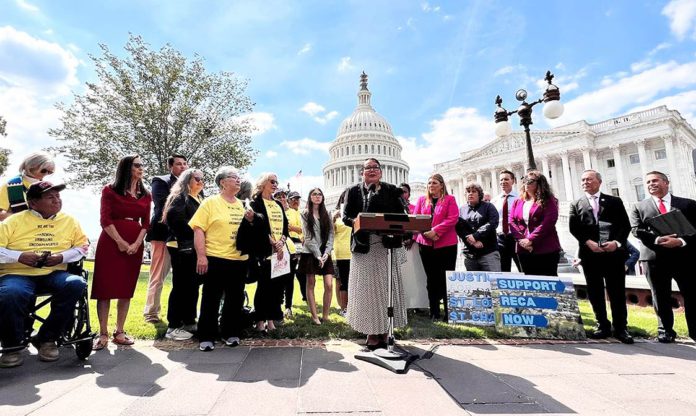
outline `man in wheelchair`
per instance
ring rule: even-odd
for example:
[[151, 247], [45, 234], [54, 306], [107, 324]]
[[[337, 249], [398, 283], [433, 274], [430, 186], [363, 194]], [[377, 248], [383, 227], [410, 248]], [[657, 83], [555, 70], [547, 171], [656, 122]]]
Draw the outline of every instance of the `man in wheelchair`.
[[76, 304], [86, 287], [86, 282], [82, 276], [70, 274], [67, 270], [67, 264], [79, 260], [85, 256], [89, 241], [76, 219], [60, 211], [63, 205], [59, 193], [66, 185], [54, 185], [46, 181], [41, 181], [31, 185], [25, 194], [29, 209], [11, 216], [0, 224], [0, 339], [3, 349], [15, 350], [0, 355], [0, 367], [14, 367], [23, 364], [22, 348], [18, 350], [11, 347], [22, 347], [25, 341], [26, 323], [37, 293], [52, 293], [51, 311], [32, 343], [37, 347], [39, 359], [43, 361], [56, 361], [59, 355], [56, 342], [70, 321]]

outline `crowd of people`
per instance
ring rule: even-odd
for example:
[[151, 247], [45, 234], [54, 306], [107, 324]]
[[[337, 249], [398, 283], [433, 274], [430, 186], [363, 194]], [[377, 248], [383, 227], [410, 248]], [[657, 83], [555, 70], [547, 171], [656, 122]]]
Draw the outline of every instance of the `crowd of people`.
[[[232, 166], [219, 167], [213, 179], [217, 192], [205, 196], [205, 174], [189, 165], [185, 155], [172, 154], [168, 160], [169, 174], [154, 177], [149, 188], [144, 184], [145, 166], [140, 155], [127, 155], [119, 161], [113, 181], [102, 189], [100, 216], [101, 233], [97, 246], [90, 297], [96, 300], [99, 331], [92, 348], [99, 351], [109, 344], [130, 345], [134, 343], [124, 327], [141, 268], [145, 240], [151, 246], [151, 264], [143, 319], [150, 323], [160, 323], [162, 286], [166, 275], [172, 271], [172, 289], [168, 299], [166, 338], [179, 341], [197, 337], [200, 351], [212, 351], [218, 341], [228, 346], [238, 346], [245, 330], [245, 284], [257, 283], [253, 304], [253, 327], [261, 336], [276, 330], [277, 323], [291, 317], [296, 279], [314, 325], [322, 325], [329, 317], [334, 290], [340, 313], [354, 330], [367, 335], [366, 347], [372, 350], [386, 346], [389, 327], [387, 307], [392, 304], [394, 327], [404, 326], [407, 321], [401, 266], [408, 250], [418, 250], [424, 268], [431, 319], [448, 321], [446, 271], [454, 270], [458, 254], [463, 255], [466, 270], [511, 272], [513, 261], [519, 273], [556, 277], [561, 248], [556, 226], [560, 207], [543, 172], [528, 170], [516, 190], [517, 179], [509, 169], [499, 172], [500, 195], [491, 197], [476, 182], [465, 185], [466, 200], [459, 203], [448, 191], [444, 177], [436, 173], [428, 178], [426, 194], [411, 204], [409, 184], [396, 186], [382, 181], [382, 166], [376, 158], [367, 158], [362, 165], [360, 182], [346, 189], [331, 213], [321, 188], [310, 189], [303, 208], [300, 193], [280, 189], [276, 173], [263, 173], [253, 186]], [[597, 325], [591, 335], [596, 338], [615, 337], [626, 344], [634, 342], [626, 327], [625, 276], [639, 260], [653, 293], [660, 342], [675, 341], [671, 303], [671, 281], [674, 277], [683, 295], [690, 337], [696, 336], [695, 283], [688, 277], [688, 260], [696, 250], [696, 235], [659, 235], [650, 224], [650, 218], [678, 209], [696, 227], [696, 201], [669, 194], [669, 180], [662, 172], [649, 172], [645, 179], [650, 197], [636, 204], [630, 218], [620, 198], [600, 192], [601, 174], [593, 169], [583, 172], [581, 183], [584, 195], [571, 205], [568, 228], [579, 243], [578, 266], [582, 267]], [[56, 338], [70, 321], [71, 309], [87, 285], [82, 277], [67, 271], [67, 265], [83, 258], [89, 243], [77, 220], [62, 211], [60, 193], [65, 187], [44, 180], [56, 170], [51, 155], [40, 151], [24, 158], [19, 174], [0, 186], [0, 342], [4, 349], [24, 343], [25, 319], [38, 291], [54, 293], [49, 317], [33, 340], [44, 362], [58, 359]], [[405, 213], [430, 216], [431, 229], [412, 235], [379, 235], [351, 228], [359, 213]], [[12, 351], [0, 356], [0, 368], [22, 365], [22, 352]], [[630, 232], [643, 244], [627, 267], [631, 246], [627, 239]], [[388, 299], [388, 249], [392, 249], [393, 300]], [[289, 260], [290, 271], [278, 276], [273, 265]], [[110, 300], [116, 299], [116, 323], [109, 327]], [[321, 311], [315, 293], [317, 276], [322, 276]], [[610, 302], [613, 323], [607, 318], [605, 288]]]

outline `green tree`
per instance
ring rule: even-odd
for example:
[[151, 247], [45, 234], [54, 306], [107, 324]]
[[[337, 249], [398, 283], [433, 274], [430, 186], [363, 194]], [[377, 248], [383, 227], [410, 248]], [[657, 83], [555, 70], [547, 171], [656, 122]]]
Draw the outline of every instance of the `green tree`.
[[[9, 156], [11, 152], [9, 149], [4, 148], [0, 148], [0, 175], [4, 174], [6, 170], [9, 163]], [[0, 114], [0, 136], [5, 137], [7, 136], [6, 129], [7, 122]]]
[[251, 112], [253, 104], [246, 94], [247, 83], [229, 72], [207, 73], [202, 58], [196, 54], [190, 61], [169, 44], [154, 52], [140, 36], [131, 35], [125, 46], [126, 58], [121, 58], [112, 53], [106, 45], [100, 44], [102, 56], [90, 56], [95, 66], [98, 82], [87, 82], [85, 95], [75, 94], [72, 105], [56, 104], [61, 113], [61, 127], [49, 130], [49, 135], [58, 139], [59, 145], [51, 149], [64, 154], [68, 164], [69, 181], [77, 186], [102, 186], [111, 179], [118, 160], [124, 155], [138, 153], [148, 166], [148, 175], [157, 175], [167, 172], [166, 158], [173, 153], [185, 155], [191, 165], [211, 175], [218, 166], [231, 165], [243, 170], [252, 162], [257, 152], [251, 148], [251, 133], [254, 127], [250, 120], [241, 116]]

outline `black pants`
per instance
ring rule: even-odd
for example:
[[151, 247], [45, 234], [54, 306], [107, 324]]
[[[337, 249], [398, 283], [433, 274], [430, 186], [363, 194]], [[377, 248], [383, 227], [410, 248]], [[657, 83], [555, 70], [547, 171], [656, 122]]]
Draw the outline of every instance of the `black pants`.
[[614, 331], [625, 330], [627, 325], [627, 312], [625, 290], [625, 273], [623, 256], [610, 254], [592, 254], [582, 259], [582, 267], [586, 282], [588, 297], [593, 309], [596, 320], [601, 329], [610, 330], [611, 324], [607, 317], [605, 294], [605, 285], [611, 308]]
[[340, 284], [340, 291], [348, 291], [349, 278], [350, 266], [350, 260], [337, 260], [338, 275]]
[[167, 247], [171, 259], [172, 273], [172, 289], [169, 296], [168, 302], [167, 319], [169, 328], [178, 328], [185, 324], [192, 324], [196, 322], [198, 298], [199, 296], [199, 277], [196, 272], [196, 256], [195, 252], [187, 253], [179, 253], [178, 248]]
[[560, 252], [555, 252], [551, 253], [540, 254], [528, 253], [518, 253], [518, 256], [522, 271], [525, 275], [550, 276], [557, 276], [558, 263], [560, 256]]
[[684, 259], [679, 261], [641, 261], [644, 270], [653, 295], [653, 304], [658, 320], [658, 333], [677, 336], [673, 329], [674, 319], [671, 298], [672, 289], [671, 285], [672, 277], [676, 281], [684, 301], [685, 316], [690, 338], [696, 339], [696, 285], [693, 279], [693, 273], [688, 267], [688, 260]]
[[240, 337], [243, 325], [243, 314], [242, 310], [244, 299], [244, 288], [248, 265], [247, 261], [237, 261], [208, 256], [208, 271], [203, 277], [203, 283], [201, 312], [198, 327], [198, 335], [199, 341], [213, 341], [218, 335], [218, 317], [221, 298], [224, 292], [225, 300], [220, 321], [220, 334], [222, 338], [235, 337]]
[[[281, 277], [284, 279], [283, 288], [285, 307], [286, 309], [292, 307], [294, 292], [294, 277], [297, 269], [297, 265], [299, 257], [294, 253], [291, 257], [290, 268], [291, 272], [286, 276]], [[305, 298], [305, 292], [301, 287], [301, 291], [303, 295], [303, 301]]]
[[283, 314], [281, 307], [283, 300], [283, 289], [286, 276], [281, 276], [271, 279], [271, 264], [270, 260], [263, 260], [260, 264], [260, 271], [257, 289], [254, 298], [254, 307], [257, 321], [275, 320], [279, 320], [283, 319]]
[[511, 272], [511, 265], [513, 261], [517, 267], [518, 271], [522, 269], [521, 268], [518, 258], [515, 252], [516, 242], [511, 234], [503, 235], [505, 234], [498, 234], [497, 237], [498, 250], [500, 254], [501, 272]]
[[435, 318], [441, 318], [439, 303], [443, 300], [445, 317], [448, 315], [448, 311], [446, 297], [446, 271], [454, 270], [456, 265], [457, 245], [449, 246], [435, 249], [431, 246], [419, 245], [421, 258], [426, 275], [427, 289], [431, 316]]

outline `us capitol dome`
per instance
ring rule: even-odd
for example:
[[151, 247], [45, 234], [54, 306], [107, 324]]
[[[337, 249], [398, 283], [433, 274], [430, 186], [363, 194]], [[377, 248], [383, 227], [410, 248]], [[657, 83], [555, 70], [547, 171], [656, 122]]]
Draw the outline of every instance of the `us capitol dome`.
[[382, 168], [382, 181], [397, 185], [403, 182], [408, 182], [409, 165], [401, 159], [402, 148], [394, 136], [391, 126], [384, 117], [377, 113], [371, 105], [371, 94], [367, 87], [368, 83], [368, 76], [363, 72], [360, 77], [360, 88], [358, 92], [358, 104], [351, 116], [343, 120], [338, 130], [336, 138], [329, 148], [330, 159], [323, 168], [324, 188], [327, 208], [333, 208], [344, 189], [360, 182], [360, 170], [366, 158], [373, 157], [380, 161]]

